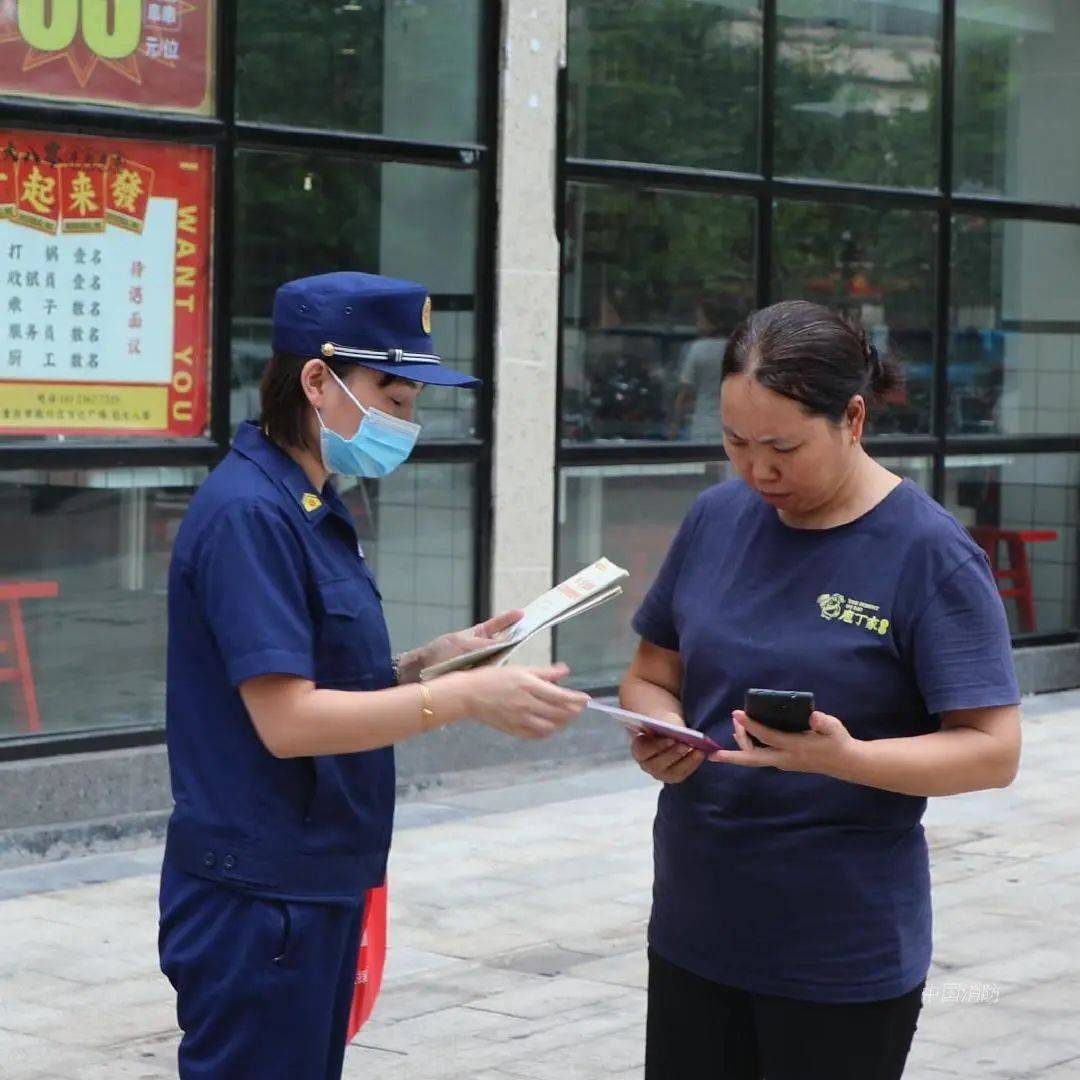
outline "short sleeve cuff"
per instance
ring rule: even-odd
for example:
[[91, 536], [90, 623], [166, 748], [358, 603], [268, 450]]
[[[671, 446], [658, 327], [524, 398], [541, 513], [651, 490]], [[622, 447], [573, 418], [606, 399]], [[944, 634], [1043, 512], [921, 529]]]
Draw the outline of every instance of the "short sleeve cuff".
[[949, 690], [928, 696], [925, 700], [927, 711], [933, 715], [960, 710], [1011, 706], [1020, 704], [1021, 696], [1017, 684], [988, 685], [984, 684], [977, 687]]
[[266, 675], [290, 675], [313, 681], [315, 680], [315, 667], [313, 658], [305, 654], [276, 650], [268, 650], [228, 659], [228, 676], [234, 688], [249, 679]]
[[679, 646], [678, 636], [670, 625], [665, 627], [659, 620], [653, 619], [643, 607], [635, 615], [632, 621], [632, 628], [640, 637], [659, 647], [673, 651], [677, 651]]

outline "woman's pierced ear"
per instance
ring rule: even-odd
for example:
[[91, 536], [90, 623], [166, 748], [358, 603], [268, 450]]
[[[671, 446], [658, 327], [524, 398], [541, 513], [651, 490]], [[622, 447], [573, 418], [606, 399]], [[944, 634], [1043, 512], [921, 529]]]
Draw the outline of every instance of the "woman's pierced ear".
[[858, 442], [858, 436], [856, 430], [856, 423], [858, 419], [858, 412], [856, 408], [854, 414], [849, 412], [848, 419], [851, 429], [851, 446], [855, 446]]

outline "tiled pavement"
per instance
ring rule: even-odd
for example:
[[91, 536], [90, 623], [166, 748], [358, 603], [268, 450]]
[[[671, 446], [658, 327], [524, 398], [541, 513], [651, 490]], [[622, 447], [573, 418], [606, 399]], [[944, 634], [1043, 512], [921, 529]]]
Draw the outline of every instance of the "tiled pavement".
[[[615, 764], [546, 778], [533, 770], [507, 786], [435, 795], [403, 805], [392, 867], [392, 945], [384, 990], [374, 1017], [347, 1052], [345, 1077], [396, 1080], [628, 1080], [641, 1075], [644, 1008], [644, 929], [649, 906], [651, 820], [655, 786], [629, 764]], [[938, 945], [926, 1003], [906, 1077], [1080, 1080], [1080, 692], [1031, 699], [1025, 710], [1025, 756], [1020, 776], [1011, 789], [934, 801], [927, 820], [932, 846]], [[151, 1080], [175, 1075], [176, 1021], [170, 989], [156, 967], [156, 848], [0, 873], [0, 1077], [10, 1080]]]

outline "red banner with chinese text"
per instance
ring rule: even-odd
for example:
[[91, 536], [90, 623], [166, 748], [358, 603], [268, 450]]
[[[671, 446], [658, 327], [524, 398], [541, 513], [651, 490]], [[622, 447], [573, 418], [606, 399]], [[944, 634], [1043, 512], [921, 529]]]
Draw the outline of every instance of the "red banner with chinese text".
[[214, 0], [167, 0], [158, 3], [133, 0], [17, 0], [0, 4], [0, 94], [26, 96], [206, 115], [213, 113], [213, 52]]
[[201, 436], [207, 433], [210, 371], [213, 151], [208, 147], [23, 131], [0, 131], [0, 435], [77, 435]]

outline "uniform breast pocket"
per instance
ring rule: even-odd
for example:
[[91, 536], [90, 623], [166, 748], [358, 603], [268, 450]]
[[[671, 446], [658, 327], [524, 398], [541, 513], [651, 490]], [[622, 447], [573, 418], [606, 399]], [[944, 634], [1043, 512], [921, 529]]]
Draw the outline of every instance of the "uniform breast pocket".
[[390, 665], [390, 646], [380, 601], [365, 580], [348, 578], [322, 581], [317, 584], [318, 599], [317, 626], [316, 679], [319, 685], [337, 685], [343, 688], [364, 688], [377, 682], [381, 672]]

